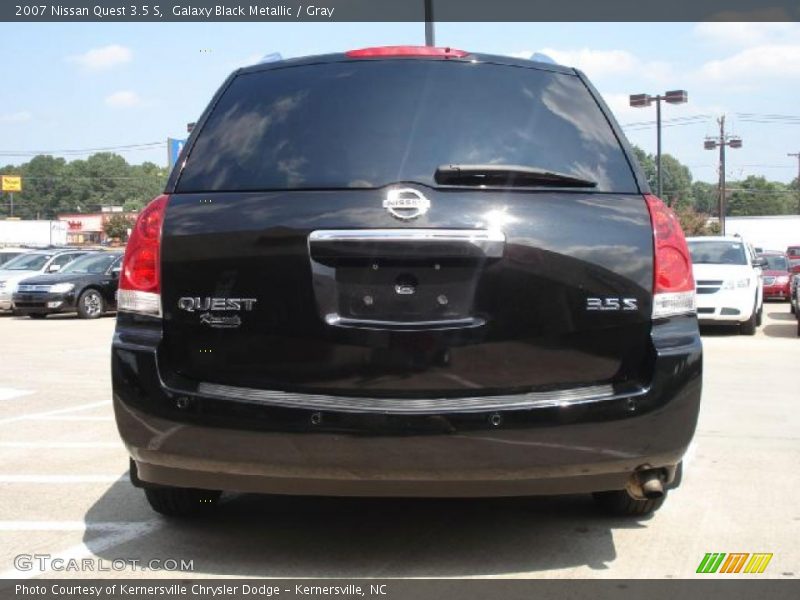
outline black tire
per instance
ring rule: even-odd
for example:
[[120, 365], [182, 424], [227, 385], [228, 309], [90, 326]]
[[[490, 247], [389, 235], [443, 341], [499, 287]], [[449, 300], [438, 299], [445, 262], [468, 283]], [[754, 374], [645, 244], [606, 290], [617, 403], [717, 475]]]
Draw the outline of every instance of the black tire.
[[81, 293], [77, 303], [77, 311], [80, 318], [87, 319], [91, 319], [98, 318], [104, 314], [106, 309], [105, 302], [100, 292], [94, 289], [88, 289]]
[[217, 503], [222, 492], [218, 491], [186, 488], [164, 487], [145, 488], [145, 495], [151, 507], [160, 514], [171, 517], [191, 517], [209, 513]]
[[762, 325], [763, 319], [763, 305], [762, 307], [758, 309], [757, 314], [756, 322], [756, 326], [759, 327]]
[[740, 324], [740, 333], [744, 335], [755, 335], [757, 327], [757, 312], [754, 307], [753, 312], [748, 320]]
[[795, 314], [796, 313], [795, 304], [790, 301], [790, 312], [791, 314]]
[[593, 493], [593, 498], [598, 508], [608, 515], [622, 517], [639, 517], [648, 515], [659, 509], [666, 499], [666, 494], [659, 499], [649, 500], [637, 500], [633, 498], [624, 490], [611, 491], [597, 492]]
[[27, 316], [32, 319], [45, 319], [47, 316], [47, 314], [41, 313], [29, 313]]

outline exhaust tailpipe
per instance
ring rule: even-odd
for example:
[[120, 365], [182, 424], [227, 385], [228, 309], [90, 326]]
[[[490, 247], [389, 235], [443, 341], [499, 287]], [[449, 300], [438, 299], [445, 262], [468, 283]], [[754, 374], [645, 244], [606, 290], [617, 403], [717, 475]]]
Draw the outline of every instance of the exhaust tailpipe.
[[663, 481], [664, 477], [663, 471], [659, 469], [646, 469], [634, 473], [631, 477], [628, 484], [627, 489], [628, 494], [633, 498], [639, 500], [653, 500], [662, 498], [665, 494]]

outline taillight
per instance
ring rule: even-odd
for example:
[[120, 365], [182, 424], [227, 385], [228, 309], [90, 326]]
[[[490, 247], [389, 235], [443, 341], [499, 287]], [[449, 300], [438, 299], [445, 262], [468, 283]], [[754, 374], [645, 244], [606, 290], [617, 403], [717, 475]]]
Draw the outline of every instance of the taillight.
[[674, 212], [656, 196], [648, 194], [645, 198], [650, 214], [654, 235], [654, 280], [653, 319], [695, 312], [695, 290], [690, 253], [680, 224]]
[[120, 277], [118, 295], [118, 310], [161, 317], [160, 253], [162, 224], [169, 197], [168, 195], [160, 195], [150, 202], [140, 213], [133, 228], [127, 244]]
[[350, 58], [393, 57], [415, 57], [462, 58], [468, 55], [466, 51], [444, 47], [420, 46], [385, 46], [383, 47], [373, 47], [354, 50], [346, 52], [346, 56]]

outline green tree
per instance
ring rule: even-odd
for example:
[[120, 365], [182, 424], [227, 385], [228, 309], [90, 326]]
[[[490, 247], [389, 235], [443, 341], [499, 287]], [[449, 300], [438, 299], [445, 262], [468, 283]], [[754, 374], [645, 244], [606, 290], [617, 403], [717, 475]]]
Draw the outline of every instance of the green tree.
[[662, 154], [662, 176], [663, 200], [674, 208], [681, 206], [692, 206], [692, 176], [689, 169], [670, 154]]
[[790, 196], [792, 205], [788, 207], [790, 213], [795, 214], [800, 214], [800, 178], [796, 178], [789, 184], [788, 189], [792, 190], [795, 192]]
[[764, 176], [751, 176], [744, 180], [728, 183], [727, 204], [726, 214], [733, 216], [752, 216], [789, 214], [792, 208], [793, 200], [793, 195], [787, 192], [787, 188], [783, 183], [768, 181]]
[[[669, 205], [674, 207], [680, 204], [692, 205], [692, 176], [690, 170], [673, 156], [669, 154], [662, 154], [662, 176], [663, 200]], [[642, 168], [651, 190], [655, 193], [657, 189], [657, 168], [656, 157], [647, 153], [638, 146], [633, 146], [634, 153]]]
[[718, 189], [717, 185], [705, 182], [695, 181], [692, 185], [691, 191], [692, 195], [694, 209], [698, 212], [716, 216], [718, 212]]
[[[10, 165], [0, 168], [0, 174], [14, 174], [23, 176], [23, 191], [14, 195], [15, 215], [25, 219], [54, 218], [58, 213], [71, 212], [94, 212], [104, 205], [124, 206], [128, 210], [138, 210], [163, 190], [168, 174], [167, 169], [148, 161], [140, 165], [129, 165], [122, 156], [110, 153], [97, 153], [84, 160], [66, 161], [62, 158], [40, 155], [21, 165]], [[3, 194], [0, 203], [0, 217], [8, 216], [9, 212], [9, 194]]]
[[127, 241], [128, 230], [132, 228], [134, 224], [133, 219], [123, 214], [114, 214], [106, 219], [103, 225], [103, 230], [108, 237], [118, 239], [121, 241]]

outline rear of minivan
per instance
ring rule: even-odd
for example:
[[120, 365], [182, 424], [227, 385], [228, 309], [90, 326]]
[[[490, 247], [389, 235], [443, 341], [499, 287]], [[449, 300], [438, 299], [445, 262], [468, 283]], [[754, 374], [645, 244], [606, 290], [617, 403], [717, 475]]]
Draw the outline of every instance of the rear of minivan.
[[117, 425], [132, 457], [132, 481], [144, 488], [153, 507], [168, 515], [205, 510], [222, 491], [332, 495], [425, 496], [491, 496], [594, 492], [604, 507], [638, 515], [656, 509], [671, 486], [695, 428], [701, 389], [701, 347], [694, 310], [694, 285], [686, 243], [676, 217], [648, 188], [620, 130], [601, 98], [580, 72], [560, 66], [443, 48], [375, 48], [278, 62], [238, 70], [223, 84], [193, 131], [163, 193], [141, 213], [127, 246], [111, 360]]

